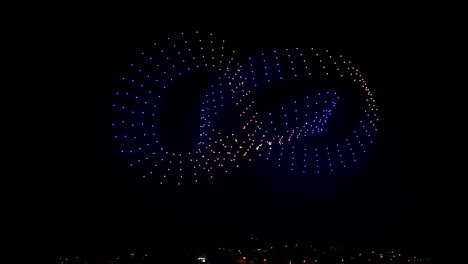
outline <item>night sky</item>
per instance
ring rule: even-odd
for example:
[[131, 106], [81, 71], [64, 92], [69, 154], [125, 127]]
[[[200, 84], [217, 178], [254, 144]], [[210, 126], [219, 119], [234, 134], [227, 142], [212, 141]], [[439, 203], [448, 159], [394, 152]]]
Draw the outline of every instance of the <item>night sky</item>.
[[[294, 239], [355, 245], [386, 245], [412, 248], [426, 252], [434, 246], [433, 199], [429, 190], [436, 183], [426, 174], [432, 170], [426, 166], [435, 160], [421, 136], [430, 124], [430, 103], [419, 99], [423, 89], [418, 85], [418, 78], [423, 75], [419, 67], [424, 61], [420, 37], [407, 28], [394, 25], [374, 28], [367, 24], [326, 23], [322, 25], [301, 21], [297, 23], [260, 22], [247, 26], [237, 25], [231, 21], [199, 25], [188, 23], [185, 27], [166, 26], [163, 21], [135, 16], [125, 19], [115, 15], [86, 26], [78, 24], [69, 27], [55, 45], [61, 51], [60, 64], [54, 65], [51, 73], [58, 74], [49, 78], [61, 88], [49, 93], [57, 98], [49, 105], [52, 131], [46, 139], [49, 181], [42, 190], [45, 198], [38, 201], [37, 211], [43, 224], [40, 233], [51, 239], [50, 250], [58, 252], [90, 252], [154, 246], [165, 240], [167, 245], [202, 243], [229, 243], [254, 235], [274, 239]], [[247, 54], [270, 48], [293, 47], [312, 47], [329, 48], [349, 57], [365, 77], [381, 113], [381, 129], [367, 156], [358, 161], [358, 165], [347, 172], [322, 178], [299, 176], [286, 177], [275, 167], [261, 161], [248, 163], [229, 177], [213, 184], [196, 187], [178, 188], [142, 182], [128, 166], [128, 162], [120, 156], [112, 139], [113, 133], [110, 127], [112, 112], [113, 92], [129, 63], [140, 48], [171, 33], [191, 30], [211, 32], [235, 49]]]

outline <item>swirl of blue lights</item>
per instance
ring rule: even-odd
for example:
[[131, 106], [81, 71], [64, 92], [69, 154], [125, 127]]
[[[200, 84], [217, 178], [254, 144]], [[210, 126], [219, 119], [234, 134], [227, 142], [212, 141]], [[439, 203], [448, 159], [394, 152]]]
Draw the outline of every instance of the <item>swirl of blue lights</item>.
[[[268, 160], [293, 172], [322, 174], [329, 173], [348, 166], [357, 161], [359, 154], [366, 152], [367, 145], [373, 143], [374, 136], [377, 131], [378, 113], [374, 99], [363, 77], [355, 67], [341, 55], [334, 56], [328, 50], [300, 49], [291, 49], [285, 48], [261, 53], [257, 56], [251, 56], [242, 64], [247, 66], [239, 68], [240, 82], [230, 86], [231, 98], [237, 97], [229, 104], [223, 102], [224, 106], [240, 114], [237, 118], [229, 118], [229, 124], [213, 118], [205, 121], [202, 126], [213, 128], [205, 134], [210, 143], [199, 151], [204, 154], [207, 171], [219, 169], [212, 174], [218, 175], [221, 171], [227, 172], [232, 167], [238, 167], [241, 159], [251, 160], [261, 158]], [[206, 103], [213, 109], [218, 109], [223, 105], [215, 105], [219, 101], [209, 99]], [[221, 91], [221, 86], [214, 89]]]
[[[304, 48], [269, 50], [250, 57], [234, 59], [235, 51], [227, 49], [224, 41], [215, 39], [212, 34], [192, 33], [174, 35], [159, 43], [155, 43], [140, 53], [122, 78], [123, 86], [116, 90], [113, 106], [116, 117], [112, 125], [121, 153], [144, 178], [155, 178], [160, 184], [172, 182], [178, 185], [187, 182], [197, 182], [228, 173], [240, 165], [240, 161], [252, 161], [256, 159], [265, 159], [294, 173], [309, 173], [313, 174], [330, 173], [356, 162], [360, 153], [364, 153], [368, 144], [372, 143], [377, 130], [378, 114], [374, 99], [362, 75], [351, 63], [340, 55], [334, 55], [327, 50], [317, 50]], [[186, 152], [174, 151], [161, 140], [161, 130], [156, 121], [162, 117], [161, 108], [175, 82], [192, 72], [201, 71], [209, 71], [214, 77], [205, 88], [199, 108], [197, 140], [190, 146], [191, 150]]]
[[122, 78], [123, 86], [118, 88], [115, 92], [115, 101], [112, 106], [116, 117], [112, 125], [116, 132], [114, 138], [118, 141], [121, 154], [130, 161], [130, 166], [141, 172], [143, 178], [148, 178], [155, 175], [161, 184], [165, 182], [175, 182], [180, 185], [185, 179], [198, 183], [198, 174], [201, 166], [199, 162], [200, 158], [196, 150], [187, 152], [173, 151], [160, 140], [161, 134], [156, 121], [165, 113], [161, 113], [161, 106], [166, 98], [171, 87], [175, 82], [191, 72], [200, 71], [207, 71], [215, 74], [220, 78], [231, 71], [230, 67], [233, 59], [228, 57], [234, 53], [224, 48], [224, 40], [217, 40], [210, 34], [203, 34], [195, 32], [171, 36], [158, 43], [154, 43], [140, 54], [130, 66], [128, 71]]

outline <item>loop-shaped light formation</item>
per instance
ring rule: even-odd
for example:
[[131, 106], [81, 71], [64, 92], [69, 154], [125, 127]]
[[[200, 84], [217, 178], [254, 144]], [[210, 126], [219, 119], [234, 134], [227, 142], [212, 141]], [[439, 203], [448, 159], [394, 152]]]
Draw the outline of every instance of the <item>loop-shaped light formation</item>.
[[[314, 174], [329, 173], [348, 166], [357, 161], [359, 154], [365, 152], [368, 144], [373, 143], [373, 136], [377, 132], [378, 112], [373, 96], [360, 72], [346, 59], [327, 50], [316, 50], [312, 48], [287, 48], [265, 51], [246, 58], [233, 58], [235, 51], [226, 49], [224, 41], [217, 41], [212, 35], [195, 33], [174, 35], [142, 52], [122, 79], [124, 85], [115, 93], [116, 99], [113, 106], [117, 115], [112, 125], [116, 130], [114, 137], [118, 141], [121, 153], [130, 161], [130, 165], [142, 173], [142, 178], [155, 177], [159, 183], [172, 182], [180, 185], [185, 182], [198, 182], [228, 173], [237, 167], [242, 161], [267, 160], [292, 172]], [[191, 151], [183, 152], [171, 150], [160, 137], [163, 127], [158, 127], [158, 118], [167, 113], [162, 113], [161, 107], [175, 83], [192, 72], [198, 74], [200, 70], [210, 72], [212, 77], [207, 87], [191, 87], [203, 91], [202, 99], [198, 103], [197, 117], [199, 130], [195, 139], [189, 147]]]
[[122, 78], [123, 86], [115, 92], [116, 101], [112, 104], [116, 114], [116, 118], [112, 124], [116, 131], [114, 137], [119, 143], [120, 151], [130, 162], [130, 166], [141, 172], [143, 178], [156, 177], [161, 184], [165, 182], [175, 182], [180, 185], [187, 179], [194, 182], [198, 182], [198, 172], [201, 165], [196, 150], [185, 152], [172, 151], [161, 139], [161, 129], [156, 121], [165, 114], [161, 109], [173, 85], [179, 80], [193, 72], [207, 71], [214, 74], [220, 78], [231, 71], [230, 67], [233, 59], [229, 57], [233, 52], [228, 52], [224, 47], [224, 42], [213, 38], [212, 34], [204, 34], [196, 32], [170, 36], [166, 39], [152, 45], [140, 53], [134, 62], [130, 64], [129, 70]]

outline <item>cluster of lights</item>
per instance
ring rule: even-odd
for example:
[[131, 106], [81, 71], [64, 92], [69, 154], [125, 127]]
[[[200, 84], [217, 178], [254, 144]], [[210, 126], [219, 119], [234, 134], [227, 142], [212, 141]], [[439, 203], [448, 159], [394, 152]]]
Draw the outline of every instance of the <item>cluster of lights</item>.
[[[247, 246], [241, 248], [233, 247], [221, 247], [205, 250], [211, 252], [208, 254], [203, 254], [192, 252], [192, 250], [182, 250], [185, 254], [179, 254], [189, 258], [200, 263], [208, 263], [208, 259], [215, 259], [221, 257], [225, 259], [230, 258], [237, 263], [293, 263], [432, 263], [432, 259], [424, 256], [405, 253], [399, 250], [390, 248], [374, 249], [357, 249], [329, 246], [317, 246], [301, 243], [287, 244], [270, 243]], [[83, 256], [61, 256], [57, 257], [55, 263], [64, 264], [97, 263], [136, 263], [154, 263], [169, 255], [165, 254], [164, 256], [158, 254], [126, 252], [127, 253], [117, 255]]]
[[[235, 58], [236, 52], [225, 47], [223, 40], [216, 40], [212, 34], [192, 33], [175, 35], [153, 45], [141, 53], [123, 78], [124, 87], [115, 92], [116, 98], [113, 107], [117, 116], [112, 125], [116, 130], [114, 138], [118, 140], [121, 153], [130, 161], [130, 165], [141, 171], [143, 178], [157, 177], [158, 183], [173, 182], [179, 185], [185, 182], [197, 182], [228, 173], [237, 167], [243, 161], [265, 159], [293, 172], [306, 173], [329, 173], [352, 164], [373, 140], [373, 135], [377, 131], [378, 113], [374, 99], [363, 77], [349, 60], [325, 50], [306, 49], [302, 48], [272, 50], [245, 58]], [[194, 70], [208, 71], [216, 77], [210, 84], [200, 103], [198, 140], [193, 145], [192, 150], [184, 153], [172, 151], [160, 139], [160, 130], [155, 121], [162, 115], [160, 105], [164, 102], [167, 92], [175, 82]], [[354, 100], [359, 112], [349, 126], [342, 128], [345, 133], [336, 133], [330, 124], [337, 111], [347, 111], [339, 108], [340, 104], [349, 92], [363, 95]], [[276, 104], [269, 107], [262, 106], [263, 94], [278, 83], [284, 86], [284, 94]], [[287, 96], [290, 90], [298, 90], [292, 83], [299, 82], [306, 85], [299, 95]], [[330, 138], [333, 133], [341, 135]]]

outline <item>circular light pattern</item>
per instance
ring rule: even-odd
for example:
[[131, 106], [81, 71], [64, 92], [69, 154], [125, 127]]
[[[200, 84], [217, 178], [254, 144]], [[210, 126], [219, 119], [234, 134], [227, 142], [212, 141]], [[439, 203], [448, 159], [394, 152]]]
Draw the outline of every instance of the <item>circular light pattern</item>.
[[[378, 113], [373, 96], [360, 72], [346, 59], [327, 50], [318, 50], [301, 48], [270, 50], [244, 58], [234, 58], [236, 52], [225, 47], [223, 41], [216, 40], [212, 34], [192, 33], [174, 35], [159, 43], [155, 43], [140, 54], [122, 79], [124, 85], [115, 93], [116, 99], [114, 105], [116, 118], [112, 125], [116, 130], [114, 137], [118, 143], [122, 154], [130, 161], [130, 165], [141, 173], [143, 178], [155, 178], [160, 184], [171, 182], [180, 185], [187, 182], [197, 182], [229, 173], [243, 162], [264, 159], [295, 173], [324, 174], [351, 165], [373, 140], [373, 136], [377, 131]], [[191, 89], [203, 92], [202, 99], [196, 102], [197, 134], [184, 146], [188, 151], [176, 150], [163, 140], [163, 125], [160, 120], [170, 115], [164, 107], [171, 96], [171, 89], [188, 77]], [[207, 82], [197, 86], [194, 79], [209, 72]], [[181, 98], [193, 96], [181, 93], [175, 96]], [[184, 137], [192, 131], [182, 131]], [[179, 108], [186, 111], [183, 105]]]
[[143, 178], [155, 176], [161, 184], [165, 182], [174, 182], [181, 185], [186, 179], [198, 183], [198, 173], [202, 156], [198, 155], [196, 148], [192, 151], [184, 152], [172, 151], [161, 139], [161, 130], [157, 121], [165, 114], [161, 110], [162, 106], [172, 87], [176, 82], [191, 73], [210, 72], [220, 76], [230, 72], [233, 59], [229, 57], [233, 52], [228, 52], [224, 47], [224, 41], [217, 40], [210, 34], [202, 34], [198, 32], [174, 35], [158, 43], [154, 43], [140, 54], [130, 66], [129, 71], [122, 77], [123, 87], [115, 92], [116, 101], [113, 105], [116, 115], [116, 119], [112, 124], [117, 133], [114, 137], [119, 143], [120, 151], [130, 162], [130, 166], [141, 172]]
[[[208, 164], [206, 170], [210, 171], [216, 166], [219, 170], [212, 174], [218, 175], [221, 170], [231, 169], [226, 163], [237, 166], [241, 159], [253, 160], [263, 158], [294, 172], [309, 173], [328, 173], [340, 168], [344, 168], [356, 161], [359, 154], [366, 151], [366, 146], [373, 142], [373, 134], [377, 132], [377, 111], [373, 97], [364, 79], [357, 69], [341, 56], [334, 56], [327, 50], [320, 52], [313, 49], [286, 49], [272, 50], [247, 59], [242, 68], [239, 64], [239, 73], [242, 77], [239, 83], [229, 86], [230, 93], [236, 97], [229, 106], [223, 101], [224, 106], [230, 109], [236, 109], [239, 114], [237, 119], [229, 118], [230, 125], [216, 120], [209, 120], [202, 126], [211, 127], [211, 123], [223, 124], [211, 129], [207, 135], [210, 143], [200, 150]], [[223, 105], [215, 105], [216, 100], [206, 100], [211, 109], [218, 109]], [[214, 90], [223, 91], [222, 85]], [[232, 123], [237, 124], [237, 128], [232, 128]]]

